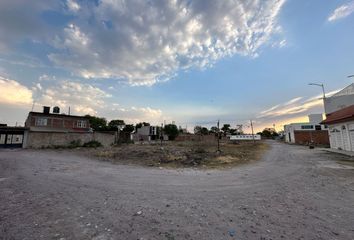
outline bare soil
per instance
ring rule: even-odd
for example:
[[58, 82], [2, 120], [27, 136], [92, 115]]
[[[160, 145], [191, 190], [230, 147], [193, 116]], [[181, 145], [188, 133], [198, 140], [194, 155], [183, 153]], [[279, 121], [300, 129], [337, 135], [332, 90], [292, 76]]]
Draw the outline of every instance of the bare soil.
[[290, 145], [269, 141], [270, 149], [264, 152], [259, 160], [224, 169], [172, 168], [144, 167], [100, 161], [74, 151], [64, 150], [0, 150], [0, 240], [88, 240], [175, 240], [184, 239], [227, 240], [231, 239], [254, 240], [308, 240], [354, 240], [354, 165], [350, 162], [351, 158], [306, 147]]
[[245, 142], [236, 144], [227, 142], [221, 142], [219, 153], [216, 142], [190, 141], [192, 142], [164, 142], [162, 145], [158, 144], [125, 144], [108, 148], [87, 149], [83, 151], [87, 156], [95, 157], [101, 160], [119, 164], [130, 164], [146, 166], [155, 166], [171, 168], [189, 167], [206, 168], [224, 168], [259, 160], [264, 153], [269, 147], [267, 143], [263, 142], [255, 142], [257, 143]]

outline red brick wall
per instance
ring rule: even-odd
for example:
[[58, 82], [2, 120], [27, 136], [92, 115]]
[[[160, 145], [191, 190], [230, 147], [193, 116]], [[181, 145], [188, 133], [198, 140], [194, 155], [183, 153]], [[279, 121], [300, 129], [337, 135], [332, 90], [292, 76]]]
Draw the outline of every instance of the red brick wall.
[[[31, 125], [27, 125], [27, 122], [26, 125], [28, 127], [40, 127], [40, 128], [48, 130], [53, 129], [67, 129], [72, 131], [81, 132], [87, 132], [89, 129], [89, 122], [87, 119], [83, 118], [72, 118], [69, 116], [62, 117], [48, 116], [30, 116], [29, 123]], [[39, 118], [37, 117], [42, 117], [47, 118], [47, 126], [36, 126], [36, 118]], [[78, 128], [77, 125], [77, 121], [80, 120], [85, 120], [86, 122], [86, 128]]]
[[328, 131], [326, 130], [309, 131], [305, 131], [301, 130], [303, 131], [294, 131], [295, 139], [295, 143], [300, 144], [307, 144], [311, 142], [311, 137], [314, 144], [319, 145], [329, 145], [329, 138]]

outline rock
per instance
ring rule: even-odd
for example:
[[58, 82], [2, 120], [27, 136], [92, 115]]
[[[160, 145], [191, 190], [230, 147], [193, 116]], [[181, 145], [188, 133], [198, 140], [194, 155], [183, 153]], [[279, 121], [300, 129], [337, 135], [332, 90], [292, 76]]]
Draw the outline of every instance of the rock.
[[231, 237], [235, 236], [236, 232], [234, 229], [230, 229], [228, 232]]
[[138, 216], [142, 215], [143, 212], [141, 211], [139, 211], [135, 213], [134, 216]]

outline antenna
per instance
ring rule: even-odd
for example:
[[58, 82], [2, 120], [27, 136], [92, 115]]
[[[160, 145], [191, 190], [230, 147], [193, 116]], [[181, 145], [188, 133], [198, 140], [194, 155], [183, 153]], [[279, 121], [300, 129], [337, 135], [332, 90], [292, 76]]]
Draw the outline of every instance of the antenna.
[[69, 116], [70, 114], [70, 107], [69, 105], [68, 114]]
[[31, 111], [33, 112], [35, 104], [35, 99], [33, 102]]

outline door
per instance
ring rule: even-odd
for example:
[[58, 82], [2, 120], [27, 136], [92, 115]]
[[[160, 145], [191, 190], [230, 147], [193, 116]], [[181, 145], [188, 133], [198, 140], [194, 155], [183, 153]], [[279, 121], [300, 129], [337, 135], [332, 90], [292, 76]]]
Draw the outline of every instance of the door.
[[24, 135], [24, 131], [6, 131], [2, 130], [1, 132], [0, 130], [0, 148], [22, 148], [23, 144]]
[[341, 128], [342, 132], [341, 130], [342, 136], [341, 136], [343, 140], [343, 148], [341, 149], [348, 151], [352, 150], [350, 148], [350, 142], [349, 142], [350, 140], [348, 138], [349, 134], [348, 136], [348, 128], [347, 130], [346, 126], [343, 125]]

